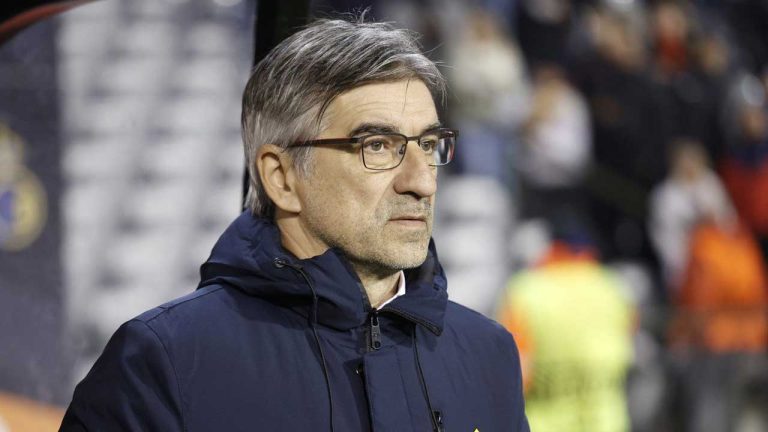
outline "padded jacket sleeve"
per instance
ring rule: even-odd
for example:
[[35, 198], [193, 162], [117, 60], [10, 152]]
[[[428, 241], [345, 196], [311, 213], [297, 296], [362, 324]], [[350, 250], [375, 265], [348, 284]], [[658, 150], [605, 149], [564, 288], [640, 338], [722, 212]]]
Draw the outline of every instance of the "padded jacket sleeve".
[[178, 379], [169, 355], [161, 339], [148, 324], [140, 320], [132, 320], [121, 326], [108, 343], [104, 351], [91, 370], [75, 390], [73, 399], [65, 415], [60, 431], [153, 431], [172, 432], [185, 430], [183, 419], [183, 406]]

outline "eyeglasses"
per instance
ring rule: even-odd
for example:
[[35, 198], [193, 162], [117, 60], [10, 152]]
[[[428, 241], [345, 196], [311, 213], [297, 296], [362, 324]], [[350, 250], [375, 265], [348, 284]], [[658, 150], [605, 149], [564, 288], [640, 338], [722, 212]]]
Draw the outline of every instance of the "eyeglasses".
[[289, 147], [300, 147], [318, 145], [330, 145], [359, 144], [363, 163], [366, 168], [373, 170], [389, 170], [398, 167], [403, 161], [407, 148], [408, 142], [415, 141], [431, 166], [440, 166], [447, 165], [453, 158], [458, 131], [453, 129], [440, 128], [427, 131], [420, 135], [410, 137], [397, 133], [385, 133], [369, 134], [348, 138], [337, 138], [310, 140], [294, 143]]

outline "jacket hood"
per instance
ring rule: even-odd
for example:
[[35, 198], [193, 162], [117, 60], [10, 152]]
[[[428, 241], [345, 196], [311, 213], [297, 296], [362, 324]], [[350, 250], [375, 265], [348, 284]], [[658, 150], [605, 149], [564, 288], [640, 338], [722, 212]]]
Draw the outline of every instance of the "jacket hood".
[[[372, 309], [362, 284], [341, 250], [333, 248], [316, 257], [300, 260], [282, 247], [278, 228], [272, 221], [254, 216], [246, 210], [227, 228], [214, 247], [210, 257], [201, 267], [201, 281], [197, 289], [214, 284], [230, 285], [250, 295], [292, 308], [309, 317], [310, 308], [316, 307], [316, 319], [319, 324], [345, 331], [363, 325]], [[438, 261], [434, 243], [430, 241], [428, 256], [422, 265], [414, 269], [406, 270], [406, 294], [389, 303], [381, 312], [390, 312], [410, 321], [420, 324], [436, 334], [441, 334], [447, 299], [447, 282], [443, 270]], [[317, 304], [313, 306], [313, 293], [308, 283], [312, 283], [317, 296]]]

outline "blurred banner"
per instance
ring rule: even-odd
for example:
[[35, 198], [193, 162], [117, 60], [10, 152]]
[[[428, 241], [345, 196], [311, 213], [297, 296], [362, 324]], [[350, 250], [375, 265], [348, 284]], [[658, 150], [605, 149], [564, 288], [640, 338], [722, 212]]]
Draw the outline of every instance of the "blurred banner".
[[48, 20], [31, 27], [0, 47], [0, 354], [0, 390], [47, 402], [64, 403], [70, 363], [65, 358], [62, 340], [64, 303], [60, 249], [62, 233], [58, 198], [62, 187], [60, 163], [61, 146], [55, 40], [57, 30], [55, 22]]

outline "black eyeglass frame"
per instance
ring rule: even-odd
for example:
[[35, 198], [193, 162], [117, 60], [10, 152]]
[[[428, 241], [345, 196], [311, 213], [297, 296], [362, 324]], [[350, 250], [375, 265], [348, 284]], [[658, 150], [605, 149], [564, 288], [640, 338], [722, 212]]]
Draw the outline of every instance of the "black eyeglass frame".
[[456, 129], [444, 128], [436, 128], [428, 130], [417, 136], [413, 136], [409, 137], [403, 134], [394, 132], [370, 133], [354, 137], [344, 138], [333, 138], [319, 139], [295, 142], [288, 146], [288, 148], [313, 146], [318, 145], [341, 145], [362, 143], [366, 139], [373, 136], [399, 136], [405, 139], [405, 148], [399, 161], [396, 165], [386, 168], [372, 168], [367, 166], [365, 162], [365, 156], [363, 147], [361, 145], [360, 152], [363, 164], [366, 169], [378, 171], [385, 171], [394, 169], [400, 166], [404, 160], [407, 149], [407, 144], [412, 141], [420, 142], [423, 137], [430, 134], [437, 134], [439, 139], [444, 137], [444, 135], [449, 135], [452, 140], [448, 162], [441, 164], [428, 164], [431, 166], [444, 166], [448, 164], [452, 161], [455, 150], [456, 141], [460, 132]]

